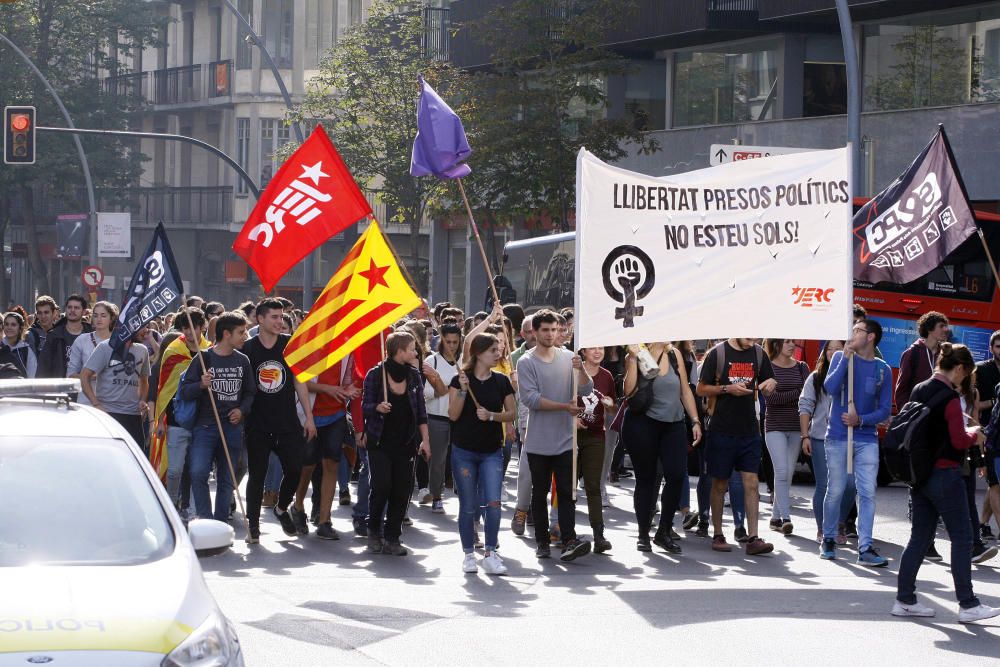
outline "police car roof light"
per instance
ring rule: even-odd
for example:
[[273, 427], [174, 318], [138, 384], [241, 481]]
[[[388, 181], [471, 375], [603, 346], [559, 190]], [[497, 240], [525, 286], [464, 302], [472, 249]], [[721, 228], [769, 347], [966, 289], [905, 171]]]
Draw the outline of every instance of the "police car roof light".
[[65, 396], [72, 393], [78, 393], [82, 390], [79, 379], [60, 379], [13, 379], [0, 381], [0, 398], [23, 397], [40, 397]]

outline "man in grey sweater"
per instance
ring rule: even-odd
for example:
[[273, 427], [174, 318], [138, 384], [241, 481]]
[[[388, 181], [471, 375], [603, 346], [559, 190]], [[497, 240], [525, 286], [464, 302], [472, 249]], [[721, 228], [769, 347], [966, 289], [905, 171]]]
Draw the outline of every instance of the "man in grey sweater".
[[532, 315], [532, 323], [536, 336], [536, 346], [518, 360], [517, 366], [520, 400], [529, 410], [523, 447], [530, 467], [532, 485], [531, 504], [538, 558], [551, 557], [547, 505], [547, 498], [553, 474], [555, 478], [560, 530], [564, 546], [559, 559], [567, 562], [589, 553], [591, 545], [588, 541], [578, 539], [575, 532], [575, 502], [571, 493], [575, 483], [572, 457], [574, 421], [579, 411], [573, 391], [573, 372], [578, 374], [578, 396], [585, 396], [592, 392], [593, 384], [577, 354], [555, 345], [557, 333], [557, 319], [555, 313], [544, 309]]

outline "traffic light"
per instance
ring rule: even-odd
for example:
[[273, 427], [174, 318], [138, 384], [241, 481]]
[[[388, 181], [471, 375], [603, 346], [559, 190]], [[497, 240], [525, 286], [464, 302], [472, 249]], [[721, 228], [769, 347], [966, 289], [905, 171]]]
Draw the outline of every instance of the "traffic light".
[[4, 163], [9, 164], [35, 164], [35, 123], [36, 111], [34, 106], [6, 106], [4, 110]]

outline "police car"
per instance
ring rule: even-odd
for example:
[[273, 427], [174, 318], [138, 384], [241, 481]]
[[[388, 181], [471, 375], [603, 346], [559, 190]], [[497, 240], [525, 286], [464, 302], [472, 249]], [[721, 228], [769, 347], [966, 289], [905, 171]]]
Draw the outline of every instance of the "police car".
[[169, 498], [138, 446], [118, 423], [100, 411], [71, 402], [70, 395], [79, 391], [78, 380], [0, 380], [0, 666], [33, 664], [103, 666], [243, 666], [241, 647], [232, 623], [222, 614], [205, 583], [197, 557], [223, 552], [232, 546], [234, 531], [227, 523], [195, 519], [186, 529]]

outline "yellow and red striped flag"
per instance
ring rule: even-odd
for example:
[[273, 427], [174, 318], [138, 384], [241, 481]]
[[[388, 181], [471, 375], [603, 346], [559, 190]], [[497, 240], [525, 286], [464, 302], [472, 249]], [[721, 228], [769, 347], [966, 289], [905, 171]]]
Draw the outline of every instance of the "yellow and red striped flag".
[[[167, 438], [166, 411], [179, 386], [180, 379], [189, 366], [193, 357], [187, 345], [185, 337], [182, 335], [170, 343], [161, 358], [158, 381], [157, 397], [154, 415], [155, 425], [150, 437], [149, 459], [161, 480], [165, 483], [168, 463], [167, 452]], [[210, 344], [203, 336], [200, 342], [201, 349], [207, 349]]]
[[313, 306], [308, 316], [288, 342], [284, 352], [285, 359], [300, 382], [306, 382], [332, 366], [397, 320], [419, 306], [423, 302], [406, 281], [376, 221], [372, 218], [372, 223], [347, 255]]

